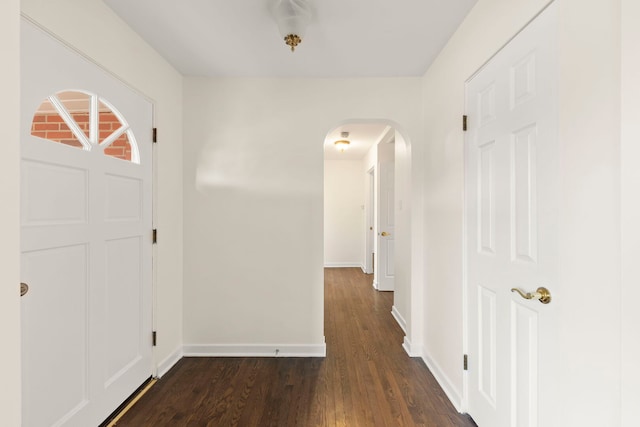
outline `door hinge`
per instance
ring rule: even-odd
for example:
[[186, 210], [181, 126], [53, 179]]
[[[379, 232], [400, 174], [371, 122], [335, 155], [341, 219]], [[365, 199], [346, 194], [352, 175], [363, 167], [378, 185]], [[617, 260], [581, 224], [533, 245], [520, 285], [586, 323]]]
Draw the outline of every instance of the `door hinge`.
[[463, 131], [467, 131], [467, 115], [463, 115], [462, 125]]
[[152, 331], [152, 345], [155, 347], [157, 343], [157, 333], [156, 331]]
[[152, 242], [153, 244], [157, 244], [157, 229], [153, 229], [152, 234]]
[[463, 370], [466, 371], [468, 370], [468, 355], [465, 354], [463, 357]]
[[154, 127], [152, 131], [152, 141], [153, 143], [157, 143], [157, 128]]

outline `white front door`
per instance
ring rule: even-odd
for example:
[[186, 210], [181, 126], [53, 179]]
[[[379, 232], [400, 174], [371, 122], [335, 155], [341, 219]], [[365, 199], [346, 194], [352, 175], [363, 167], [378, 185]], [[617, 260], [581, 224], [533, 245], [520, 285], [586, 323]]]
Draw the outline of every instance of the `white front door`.
[[378, 204], [377, 209], [377, 261], [375, 265], [375, 273], [376, 289], [383, 291], [394, 291], [394, 267], [395, 259], [394, 255], [395, 231], [395, 183], [394, 179], [395, 169], [395, 146], [393, 142], [383, 141], [378, 144], [377, 197]]
[[23, 423], [25, 427], [98, 425], [152, 374], [151, 303], [151, 149], [152, 105], [117, 80], [23, 19], [22, 25], [21, 166], [21, 253], [22, 279], [30, 288], [22, 298], [22, 339]]
[[556, 7], [553, 3], [506, 46], [469, 81], [466, 89], [469, 127], [466, 142], [466, 236], [468, 315], [468, 411], [480, 427], [546, 427], [555, 425], [553, 420], [545, 418], [546, 411], [563, 398], [557, 394], [552, 375], [557, 348], [554, 344], [555, 321], [561, 301], [552, 301], [545, 305], [535, 299], [527, 300], [511, 290], [518, 287], [526, 294], [545, 286], [552, 294], [558, 291], [558, 255], [556, 226], [558, 213], [557, 182], [558, 177], [557, 92]]

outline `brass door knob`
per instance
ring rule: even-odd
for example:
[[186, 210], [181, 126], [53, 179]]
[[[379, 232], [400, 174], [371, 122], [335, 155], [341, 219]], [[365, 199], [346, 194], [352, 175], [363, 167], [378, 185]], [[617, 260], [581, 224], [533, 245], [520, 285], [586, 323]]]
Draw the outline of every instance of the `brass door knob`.
[[381, 233], [382, 238], [383, 237], [390, 236], [390, 233], [388, 233], [384, 231]]
[[28, 284], [24, 283], [20, 283], [20, 296], [24, 296], [29, 290], [29, 288]]
[[526, 293], [517, 288], [512, 288], [511, 291], [516, 292], [522, 297], [529, 300], [534, 299], [539, 301], [543, 304], [547, 304], [551, 302], [551, 294], [547, 289], [543, 287], [539, 287], [535, 292], [531, 293]]

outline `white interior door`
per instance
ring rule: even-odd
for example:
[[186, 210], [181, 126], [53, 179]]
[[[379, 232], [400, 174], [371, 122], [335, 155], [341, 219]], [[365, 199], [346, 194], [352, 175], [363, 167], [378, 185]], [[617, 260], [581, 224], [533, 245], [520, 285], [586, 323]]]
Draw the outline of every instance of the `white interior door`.
[[22, 280], [31, 288], [22, 298], [23, 423], [25, 427], [98, 425], [152, 374], [151, 305], [151, 157], [152, 105], [117, 80], [23, 19], [22, 25], [21, 180]]
[[545, 409], [561, 401], [551, 375], [557, 348], [553, 345], [559, 302], [555, 301], [545, 305], [534, 299], [526, 300], [510, 289], [519, 288], [527, 293], [544, 286], [552, 293], [558, 290], [558, 255], [556, 226], [558, 213], [557, 184], [558, 173], [556, 11], [552, 4], [493, 58], [467, 85], [468, 130], [466, 144], [466, 228], [468, 319], [468, 411], [480, 427], [517, 427], [554, 426], [554, 420], [545, 419]]
[[393, 143], [383, 141], [378, 144], [377, 178], [378, 182], [377, 213], [377, 261], [375, 265], [375, 275], [376, 289], [383, 291], [394, 291], [394, 271], [395, 255], [394, 251], [395, 225], [395, 198], [394, 194], [395, 184], [394, 180], [395, 148]]

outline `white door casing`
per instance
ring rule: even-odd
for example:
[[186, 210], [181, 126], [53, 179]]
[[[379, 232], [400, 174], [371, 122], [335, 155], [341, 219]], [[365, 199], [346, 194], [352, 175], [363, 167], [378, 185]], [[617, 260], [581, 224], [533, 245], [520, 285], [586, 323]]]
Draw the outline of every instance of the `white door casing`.
[[557, 132], [557, 86], [556, 7], [553, 3], [486, 64], [466, 85], [468, 129], [465, 144], [466, 270], [468, 356], [467, 399], [468, 411], [480, 427], [522, 427], [553, 426], [555, 421], [545, 418], [546, 410], [561, 401], [551, 373], [555, 372], [554, 359], [556, 348], [554, 330], [560, 302], [552, 300], [547, 306], [536, 300], [525, 300], [510, 289], [517, 288], [530, 293], [543, 285], [552, 293], [559, 291], [557, 233], [558, 201], [557, 185], [559, 156]]
[[[97, 426], [152, 374], [151, 309], [152, 305], [151, 216], [151, 150], [152, 107], [150, 103], [105, 72], [23, 19], [21, 34], [21, 153], [22, 157], [21, 208], [22, 281], [28, 283], [30, 290], [22, 299], [23, 426]], [[81, 140], [83, 147], [77, 148], [32, 136], [31, 125], [35, 112], [48, 96], [55, 103], [55, 95], [67, 91], [84, 92], [90, 100], [91, 126]], [[99, 131], [98, 109], [108, 107], [126, 124], [120, 131], [130, 135], [132, 162], [105, 155], [109, 140], [102, 140]]]
[[[395, 147], [392, 140], [385, 138], [378, 145], [377, 172], [376, 176], [377, 180], [377, 257], [375, 265], [375, 287], [380, 291], [394, 291], [395, 242], [395, 198], [394, 194], [395, 184], [394, 180], [395, 168]], [[394, 134], [393, 128], [390, 134]]]
[[366, 184], [365, 211], [365, 235], [364, 272], [367, 274], [372, 274], [374, 269], [375, 243], [375, 202], [375, 168], [372, 168], [365, 173]]

